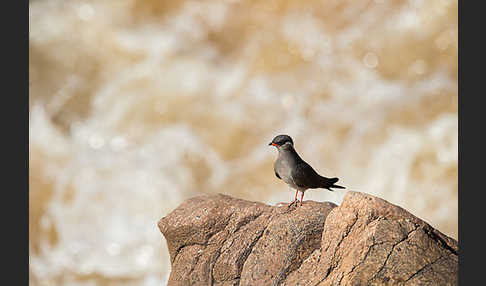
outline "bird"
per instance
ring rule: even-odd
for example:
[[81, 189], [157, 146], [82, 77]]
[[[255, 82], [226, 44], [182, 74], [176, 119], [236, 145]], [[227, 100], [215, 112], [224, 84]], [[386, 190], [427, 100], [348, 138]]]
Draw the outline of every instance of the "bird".
[[278, 152], [278, 156], [274, 164], [274, 171], [277, 178], [283, 181], [292, 188], [296, 190], [294, 201], [288, 203], [288, 207], [297, 202], [297, 197], [299, 190], [301, 193], [300, 206], [302, 206], [304, 192], [309, 189], [323, 188], [333, 192], [332, 188], [345, 189], [345, 187], [334, 184], [340, 179], [336, 178], [328, 178], [320, 175], [306, 162], [301, 158], [294, 148], [294, 144], [292, 139], [290, 136], [282, 134], [275, 137], [273, 139], [268, 145], [277, 147]]

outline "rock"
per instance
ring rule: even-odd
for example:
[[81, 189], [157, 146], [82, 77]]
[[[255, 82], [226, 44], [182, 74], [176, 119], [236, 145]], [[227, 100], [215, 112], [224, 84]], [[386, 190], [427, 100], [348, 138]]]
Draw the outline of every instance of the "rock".
[[224, 195], [205, 195], [189, 199], [157, 223], [167, 242], [172, 268], [168, 285], [217, 285], [221, 286], [242, 285], [457, 285], [458, 259], [457, 241], [443, 234], [405, 210], [382, 199], [363, 193], [348, 191], [340, 206], [327, 202], [305, 201], [302, 207], [272, 206], [243, 200]]

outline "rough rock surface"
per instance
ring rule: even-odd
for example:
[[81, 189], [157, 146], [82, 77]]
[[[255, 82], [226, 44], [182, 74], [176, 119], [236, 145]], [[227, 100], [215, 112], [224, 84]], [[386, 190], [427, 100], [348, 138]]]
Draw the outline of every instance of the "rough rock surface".
[[340, 206], [327, 202], [305, 201], [302, 207], [273, 206], [237, 199], [224, 195], [205, 195], [189, 199], [157, 223], [167, 242], [172, 268], [168, 285], [216, 285], [221, 286], [242, 285], [458, 285], [458, 242], [441, 233], [407, 211], [384, 200], [367, 194], [348, 191]]

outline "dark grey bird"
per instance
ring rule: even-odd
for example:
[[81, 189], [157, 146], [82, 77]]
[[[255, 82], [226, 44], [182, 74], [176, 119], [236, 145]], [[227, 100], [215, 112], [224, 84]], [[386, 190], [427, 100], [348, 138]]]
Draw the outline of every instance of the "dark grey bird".
[[274, 169], [276, 177], [282, 180], [292, 188], [296, 190], [294, 201], [290, 202], [289, 206], [296, 202], [297, 202], [297, 195], [300, 190], [301, 194], [300, 206], [302, 204], [304, 192], [308, 189], [324, 188], [333, 191], [331, 188], [335, 188], [344, 189], [345, 187], [334, 184], [340, 179], [336, 178], [327, 178], [318, 174], [313, 168], [300, 157], [294, 148], [293, 139], [287, 135], [278, 135], [268, 144], [276, 147], [278, 151], [278, 157], [274, 164]]

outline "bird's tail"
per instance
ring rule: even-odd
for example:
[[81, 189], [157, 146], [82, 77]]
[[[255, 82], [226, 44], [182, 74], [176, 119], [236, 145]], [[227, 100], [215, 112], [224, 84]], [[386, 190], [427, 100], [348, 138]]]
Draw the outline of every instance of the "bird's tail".
[[345, 189], [345, 187], [339, 185], [335, 185], [335, 183], [340, 179], [336, 178], [328, 178], [322, 177], [324, 178], [323, 183], [323, 188], [325, 188], [331, 191], [334, 191], [330, 188], [334, 188]]

